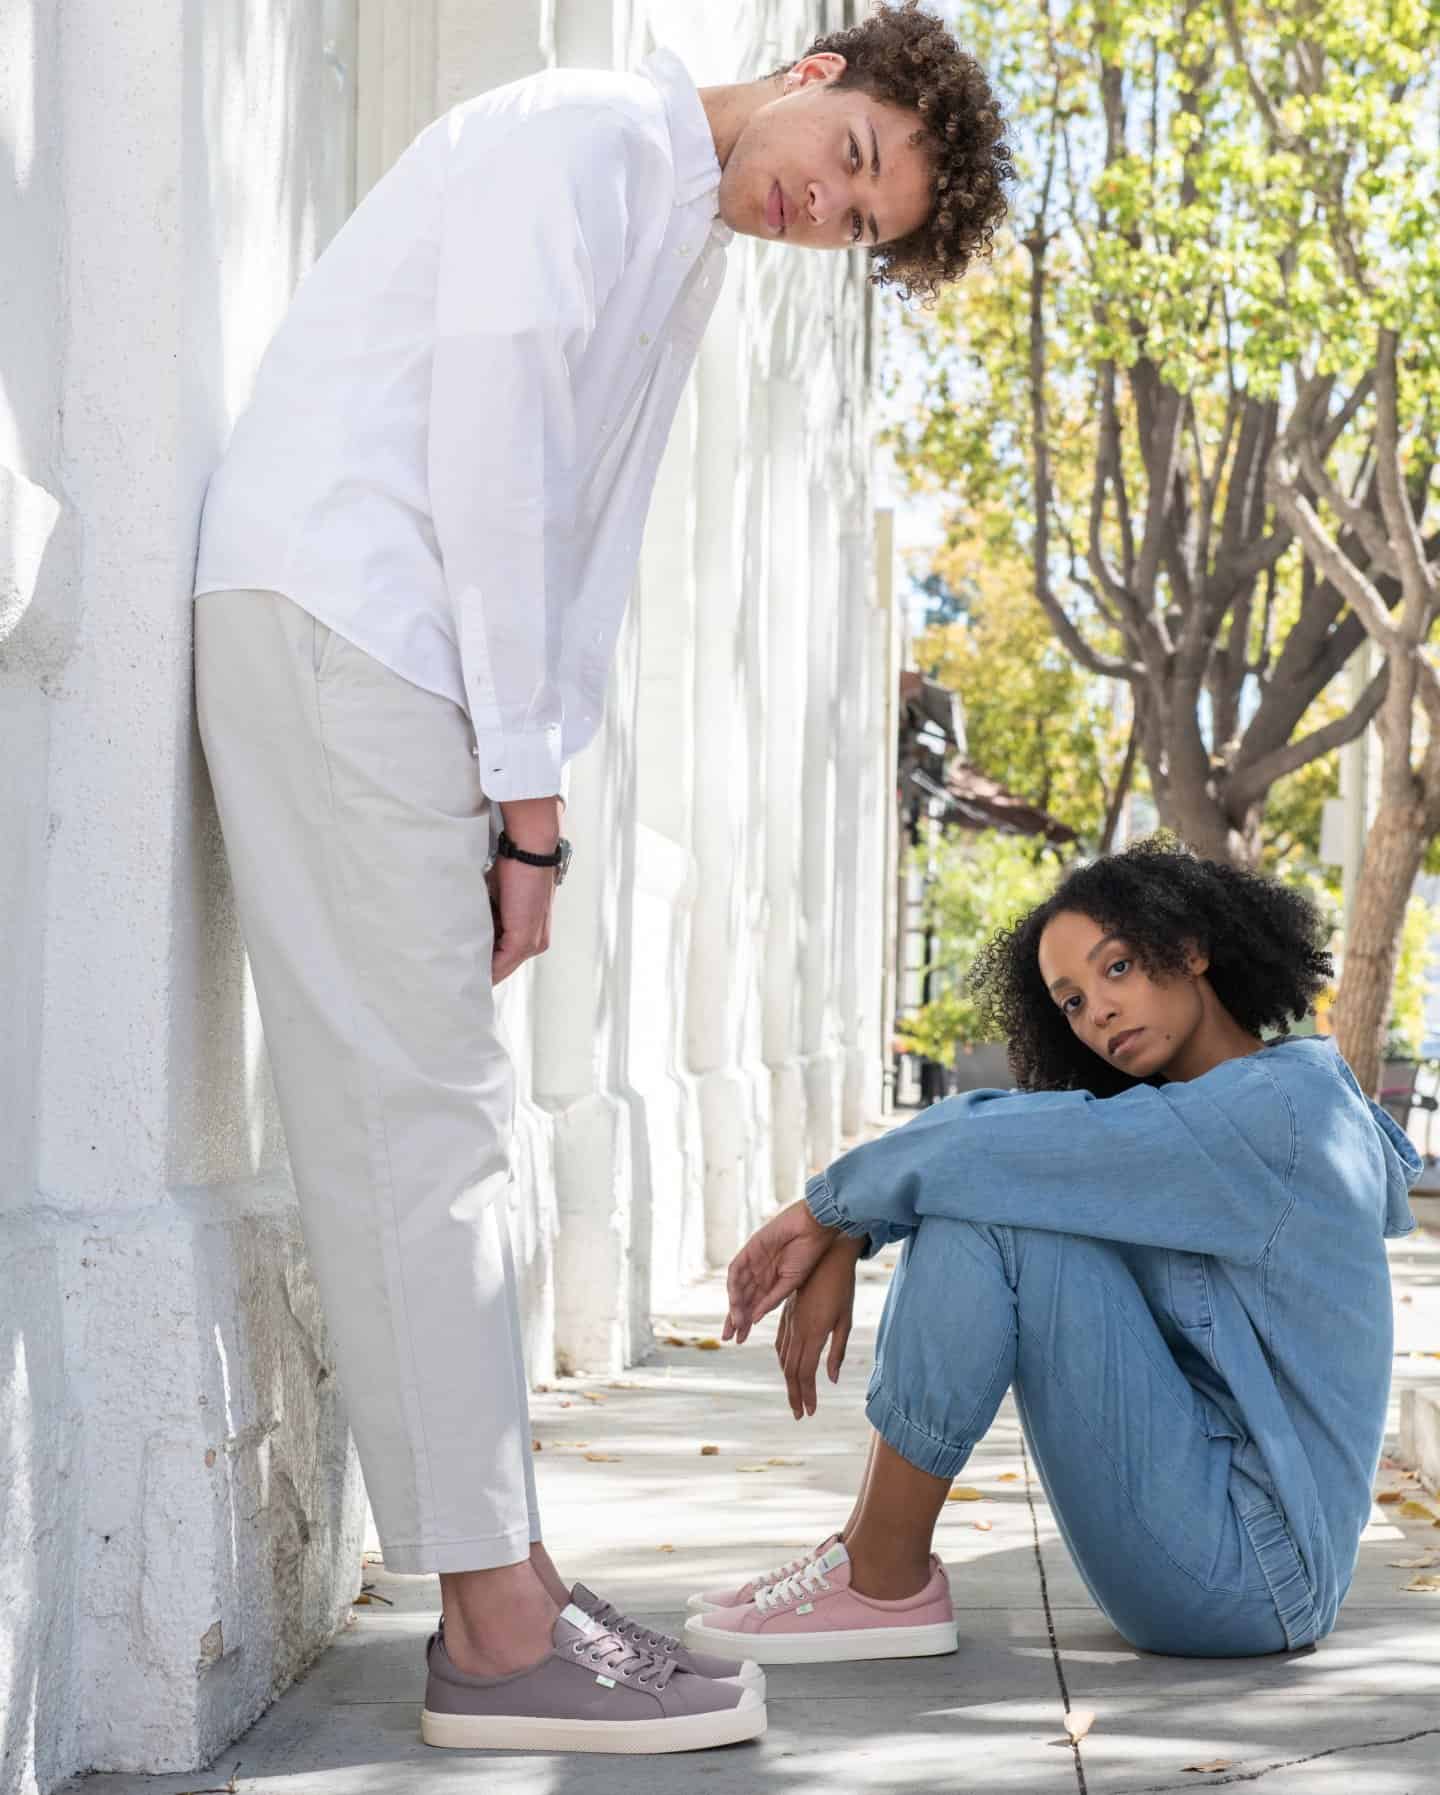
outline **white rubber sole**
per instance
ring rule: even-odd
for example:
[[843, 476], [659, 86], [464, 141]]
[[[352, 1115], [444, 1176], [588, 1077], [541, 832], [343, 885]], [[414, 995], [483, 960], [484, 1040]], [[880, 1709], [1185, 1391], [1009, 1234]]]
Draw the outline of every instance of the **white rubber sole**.
[[687, 1600], [687, 1612], [698, 1614], [724, 1610], [726, 1605], [707, 1601], [703, 1595], [697, 1593], [690, 1596]]
[[748, 1658], [763, 1664], [831, 1663], [947, 1654], [958, 1650], [958, 1627], [954, 1621], [913, 1627], [881, 1627], [810, 1634], [737, 1635], [706, 1627], [698, 1615], [685, 1624], [685, 1641], [693, 1650], [718, 1651], [743, 1649]]
[[766, 1675], [758, 1663], [748, 1659], [743, 1661], [740, 1673], [734, 1677], [718, 1679], [747, 1689], [753, 1689], [763, 1699], [766, 1693]]
[[507, 1716], [477, 1716], [421, 1711], [421, 1737], [427, 1745], [445, 1748], [624, 1754], [659, 1754], [711, 1748], [758, 1738], [766, 1732], [768, 1715], [764, 1701], [753, 1689], [746, 1689], [735, 1708], [719, 1712], [643, 1721], [604, 1721]]

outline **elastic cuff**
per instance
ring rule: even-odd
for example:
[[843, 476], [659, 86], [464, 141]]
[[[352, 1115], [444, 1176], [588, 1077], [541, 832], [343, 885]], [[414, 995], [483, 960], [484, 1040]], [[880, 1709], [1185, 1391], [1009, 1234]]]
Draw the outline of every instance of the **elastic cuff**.
[[866, 1413], [870, 1423], [889, 1445], [916, 1468], [940, 1478], [953, 1478], [964, 1466], [974, 1449], [975, 1440], [951, 1443], [937, 1437], [920, 1427], [903, 1414], [884, 1390], [878, 1390], [867, 1399]]
[[842, 1213], [835, 1197], [829, 1186], [827, 1173], [821, 1172], [806, 1180], [805, 1201], [816, 1221], [825, 1228], [840, 1231], [853, 1238], [860, 1238], [867, 1230], [855, 1227]]
[[851, 1239], [864, 1240], [866, 1244], [860, 1256], [863, 1260], [873, 1258], [882, 1248], [909, 1231], [892, 1228], [886, 1224], [857, 1224], [844, 1216], [828, 1183], [828, 1173], [819, 1173], [807, 1181], [805, 1199], [814, 1217], [822, 1226], [838, 1230]]

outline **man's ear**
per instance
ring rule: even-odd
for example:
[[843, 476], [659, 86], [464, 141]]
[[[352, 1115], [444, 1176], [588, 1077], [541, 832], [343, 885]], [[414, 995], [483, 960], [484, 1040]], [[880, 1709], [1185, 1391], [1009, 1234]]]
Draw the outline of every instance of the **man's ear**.
[[783, 81], [784, 91], [788, 93], [815, 82], [828, 82], [837, 79], [847, 66], [846, 58], [838, 52], [818, 52], [800, 60], [787, 71]]
[[1185, 943], [1187, 958], [1187, 973], [1193, 978], [1198, 977], [1208, 972], [1210, 964], [1208, 955], [1202, 951], [1198, 942], [1193, 939]]

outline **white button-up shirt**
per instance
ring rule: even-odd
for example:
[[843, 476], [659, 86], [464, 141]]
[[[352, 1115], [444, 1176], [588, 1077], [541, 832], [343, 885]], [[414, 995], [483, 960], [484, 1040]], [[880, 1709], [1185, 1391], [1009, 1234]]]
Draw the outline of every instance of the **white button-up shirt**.
[[717, 220], [718, 159], [699, 93], [677, 56], [657, 50], [637, 75], [556, 69], [485, 94], [436, 120], [367, 195], [305, 279], [260, 366], [253, 398], [206, 493], [195, 590], [276, 589], [400, 675], [463, 706], [473, 725], [483, 790], [497, 800], [561, 791], [561, 766], [594, 736], [659, 461], [685, 381], [720, 289], [731, 231]]

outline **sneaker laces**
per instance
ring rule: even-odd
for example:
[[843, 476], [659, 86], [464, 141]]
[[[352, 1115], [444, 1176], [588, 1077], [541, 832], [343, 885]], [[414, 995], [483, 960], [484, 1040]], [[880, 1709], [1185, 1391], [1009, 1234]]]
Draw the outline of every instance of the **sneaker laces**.
[[755, 1607], [762, 1613], [797, 1602], [818, 1591], [831, 1589], [830, 1581], [820, 1569], [817, 1562], [809, 1562], [798, 1572], [756, 1592], [753, 1599]]
[[761, 1588], [770, 1588], [803, 1570], [818, 1555], [814, 1553], [806, 1553], [748, 1580], [757, 1593]]
[[593, 1618], [611, 1631], [655, 1653], [671, 1657], [682, 1646], [679, 1638], [650, 1628], [624, 1615], [607, 1601], [592, 1611]]
[[620, 1679], [632, 1679], [643, 1686], [664, 1689], [676, 1667], [675, 1660], [670, 1654], [633, 1643], [612, 1627], [607, 1627], [604, 1633], [590, 1638], [578, 1638], [570, 1644], [572, 1652]]

